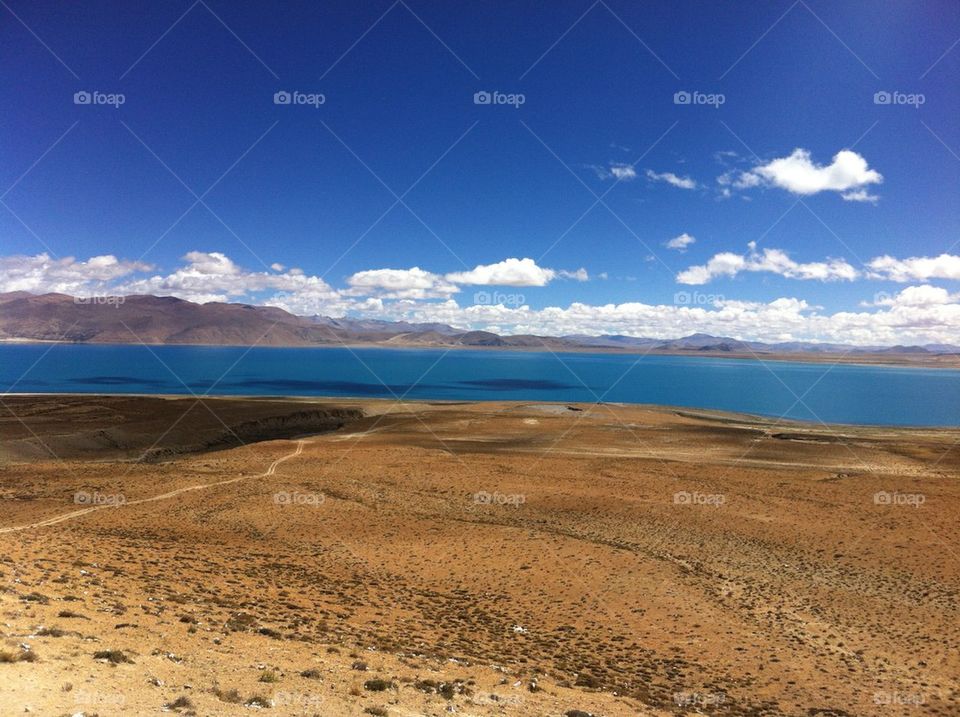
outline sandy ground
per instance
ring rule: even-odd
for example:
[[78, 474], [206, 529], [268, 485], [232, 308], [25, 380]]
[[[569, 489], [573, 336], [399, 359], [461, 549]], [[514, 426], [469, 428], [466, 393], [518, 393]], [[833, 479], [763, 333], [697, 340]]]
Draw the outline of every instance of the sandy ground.
[[[212, 399], [5, 396], [0, 414], [0, 714], [83, 715], [160, 714], [235, 715], [262, 708], [279, 715], [822, 715], [960, 715], [960, 432], [815, 426], [711, 413], [612, 405], [450, 404]], [[248, 444], [232, 447], [222, 439], [236, 429]], [[303, 431], [303, 421], [321, 421], [326, 432]], [[159, 440], [162, 428], [179, 418], [176, 430]]]

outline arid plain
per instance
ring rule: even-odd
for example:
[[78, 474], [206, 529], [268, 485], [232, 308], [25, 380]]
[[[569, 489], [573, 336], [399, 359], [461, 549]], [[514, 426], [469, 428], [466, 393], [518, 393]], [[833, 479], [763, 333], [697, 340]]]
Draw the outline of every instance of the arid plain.
[[726, 414], [616, 405], [406, 403], [362, 401], [7, 395], [0, 406], [0, 714], [248, 714], [257, 707], [292, 715], [804, 715], [960, 715], [960, 430], [858, 428], [790, 423]]

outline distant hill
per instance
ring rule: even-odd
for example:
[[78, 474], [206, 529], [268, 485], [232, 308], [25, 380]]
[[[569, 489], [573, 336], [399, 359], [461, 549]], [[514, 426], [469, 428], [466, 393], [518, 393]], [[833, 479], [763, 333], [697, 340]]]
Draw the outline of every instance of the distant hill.
[[313, 316], [304, 318], [274, 307], [226, 303], [199, 304], [172, 297], [137, 295], [97, 302], [54, 293], [37, 295], [26, 292], [0, 293], [0, 341], [62, 341], [91, 343], [298, 346], [341, 345], [380, 345], [384, 346], [505, 348], [559, 351], [584, 350], [676, 354], [755, 356], [823, 355], [893, 357], [906, 361], [922, 360], [926, 357], [960, 357], [960, 347], [944, 344], [923, 346], [861, 347], [803, 342], [768, 344], [698, 333], [674, 339], [609, 335], [571, 335], [560, 337], [528, 335], [501, 335], [487, 331], [458, 329], [441, 323], [414, 323]]

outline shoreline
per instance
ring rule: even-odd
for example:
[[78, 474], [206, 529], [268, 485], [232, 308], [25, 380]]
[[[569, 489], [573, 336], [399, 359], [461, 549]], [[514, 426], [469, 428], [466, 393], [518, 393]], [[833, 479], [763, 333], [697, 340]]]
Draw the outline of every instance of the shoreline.
[[[636, 410], [711, 422], [766, 427], [781, 427], [829, 432], [838, 431], [858, 431], [875, 433], [884, 431], [917, 433], [960, 431], [960, 425], [880, 424], [827, 422], [818, 420], [808, 420], [730, 410], [669, 404], [618, 402], [614, 401], [586, 402], [554, 400], [480, 399], [457, 399], [403, 398], [355, 396], [258, 394], [127, 393], [121, 392], [101, 392], [25, 391], [21, 392], [0, 392], [0, 400], [25, 397], [88, 399], [153, 399], [169, 401], [230, 401], [258, 403], [288, 403], [340, 408], [390, 406], [405, 406], [437, 409], [463, 407], [481, 408], [499, 405], [515, 410], [547, 408], [554, 410], [566, 408], [573, 414], [601, 408]], [[367, 417], [380, 414], [365, 412]]]
[[144, 346], [149, 348], [166, 347], [267, 349], [361, 349], [500, 352], [562, 354], [620, 355], [646, 357], [673, 357], [741, 360], [762, 362], [769, 361], [793, 363], [946, 370], [960, 370], [960, 354], [951, 353], [909, 354], [894, 355], [871, 353], [858, 354], [846, 353], [773, 353], [698, 351], [646, 351], [630, 348], [603, 347], [497, 346], [434, 345], [373, 343], [307, 344], [258, 344], [158, 343], [71, 342], [58, 340], [0, 338], [0, 346], [58, 345], [81, 346], [126, 347]]

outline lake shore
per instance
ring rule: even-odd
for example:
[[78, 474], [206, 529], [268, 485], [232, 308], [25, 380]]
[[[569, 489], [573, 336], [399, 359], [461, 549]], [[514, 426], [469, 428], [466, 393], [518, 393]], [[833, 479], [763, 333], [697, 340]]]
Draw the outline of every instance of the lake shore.
[[[798, 363], [955, 369], [960, 368], [960, 353], [919, 353], [835, 352], [814, 353], [810, 352], [797, 352], [793, 353], [757, 351], [651, 350], [633, 348], [554, 346], [485, 346], [408, 343], [407, 342], [361, 343], [352, 342], [310, 345], [296, 344], [263, 344], [256, 347], [267, 349], [383, 349], [420, 350], [514, 352], [531, 353], [615, 355], [636, 356], [676, 356]], [[6, 337], [0, 339], [0, 344], [19, 345], [148, 346], [152, 348], [162, 346], [183, 346], [237, 348], [250, 348], [247, 344], [201, 343], [154, 343], [70, 342]]]
[[931, 714], [947, 714], [960, 691], [960, 658], [952, 647], [960, 637], [960, 566], [943, 548], [960, 540], [959, 430], [821, 426], [708, 411], [604, 404], [492, 403], [311, 399], [5, 395], [0, 424], [0, 545], [6, 662], [0, 711], [113, 715], [150, 712], [183, 697], [202, 714], [245, 714], [261, 698], [279, 714], [440, 714], [449, 706], [471, 715], [562, 715], [572, 710], [601, 715], [658, 715], [716, 707], [726, 715], [825, 713], [875, 714], [882, 700], [914, 700]]

